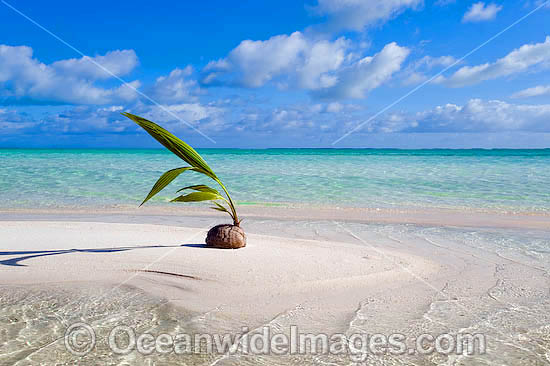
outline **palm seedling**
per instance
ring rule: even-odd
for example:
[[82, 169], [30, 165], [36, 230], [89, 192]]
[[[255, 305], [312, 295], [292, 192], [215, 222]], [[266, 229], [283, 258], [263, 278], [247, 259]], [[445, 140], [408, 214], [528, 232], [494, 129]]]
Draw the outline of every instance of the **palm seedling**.
[[193, 171], [203, 174], [215, 181], [223, 190], [225, 197], [217, 189], [204, 185], [193, 185], [182, 188], [176, 192], [193, 191], [181, 195], [173, 199], [172, 202], [190, 202], [211, 201], [214, 205], [212, 209], [228, 213], [233, 221], [233, 225], [218, 225], [209, 230], [206, 240], [206, 245], [223, 248], [240, 248], [246, 246], [246, 240], [244, 232], [240, 227], [240, 223], [234, 203], [225, 186], [199, 154], [193, 148], [171, 133], [153, 122], [129, 113], [123, 113], [123, 115], [135, 122], [165, 147], [188, 164], [190, 166], [175, 168], [164, 173], [156, 182], [140, 206], [157, 194], [182, 173], [186, 171]]

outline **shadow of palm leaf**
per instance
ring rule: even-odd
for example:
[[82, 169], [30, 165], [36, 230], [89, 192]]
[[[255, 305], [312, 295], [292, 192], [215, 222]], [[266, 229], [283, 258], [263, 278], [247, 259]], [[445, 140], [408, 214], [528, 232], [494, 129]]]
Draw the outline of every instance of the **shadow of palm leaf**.
[[170, 248], [183, 246], [194, 247], [204, 247], [204, 244], [185, 244], [181, 245], [156, 245], [142, 246], [126, 247], [104, 248], [76, 249], [49, 250], [39, 251], [6, 251], [0, 252], [0, 256], [8, 256], [18, 255], [20, 256], [3, 260], [0, 260], [0, 265], [22, 267], [27, 265], [19, 263], [33, 258], [56, 255], [76, 253], [113, 253], [140, 249], [163, 248]]

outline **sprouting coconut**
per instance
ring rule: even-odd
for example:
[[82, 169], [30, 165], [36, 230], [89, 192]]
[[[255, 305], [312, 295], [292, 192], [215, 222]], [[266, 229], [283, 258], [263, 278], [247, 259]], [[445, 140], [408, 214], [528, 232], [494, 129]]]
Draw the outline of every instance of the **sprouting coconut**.
[[[182, 188], [176, 192], [191, 190], [195, 192], [180, 195], [171, 202], [188, 202], [211, 201], [216, 205], [212, 209], [229, 213], [234, 224], [218, 225], [210, 229], [206, 238], [206, 244], [211, 247], [234, 249], [246, 247], [246, 239], [244, 231], [240, 227], [240, 223], [235, 206], [226, 188], [221, 181], [198, 153], [190, 146], [177, 137], [158, 125], [141, 117], [128, 113], [122, 114], [132, 120], [144, 129], [154, 138], [169, 150], [191, 166], [173, 169], [166, 172], [159, 178], [140, 206], [157, 194], [182, 173], [189, 170], [201, 173], [216, 181], [225, 193], [226, 198], [217, 190], [205, 185], [193, 185]], [[218, 201], [227, 204], [228, 209]]]

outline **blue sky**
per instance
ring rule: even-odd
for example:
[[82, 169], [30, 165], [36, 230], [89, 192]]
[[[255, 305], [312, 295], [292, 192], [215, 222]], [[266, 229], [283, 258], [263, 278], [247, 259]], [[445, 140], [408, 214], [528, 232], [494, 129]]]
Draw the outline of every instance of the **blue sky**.
[[538, 0], [499, 1], [439, 0], [354, 0], [169, 2], [110, 1], [78, 2], [71, 1], [33, 2], [10, 0], [0, 4], [0, 147], [156, 147], [155, 142], [119, 113], [127, 110], [163, 125], [197, 147], [387, 147], [409, 148], [512, 147], [533, 148], [550, 147], [550, 5]]

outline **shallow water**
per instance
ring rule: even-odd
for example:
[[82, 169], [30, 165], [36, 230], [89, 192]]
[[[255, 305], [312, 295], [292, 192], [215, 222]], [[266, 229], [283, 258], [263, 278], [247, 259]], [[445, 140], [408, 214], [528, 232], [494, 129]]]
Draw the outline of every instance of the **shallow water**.
[[[407, 334], [416, 335], [427, 332], [431, 334], [484, 334], [486, 339], [487, 353], [467, 356], [454, 354], [448, 355], [435, 354], [427, 356], [371, 357], [372, 364], [395, 365], [545, 365], [550, 363], [550, 276], [550, 233], [544, 230], [432, 227], [409, 225], [375, 225], [367, 229], [361, 225], [347, 224], [350, 228], [374, 239], [373, 232], [381, 240], [388, 239], [401, 246], [410, 246], [413, 252], [432, 250], [443, 255], [462, 256], [467, 260], [471, 258], [473, 266], [466, 265], [459, 275], [446, 282], [443, 288], [433, 288], [433, 298], [421, 315], [409, 321], [404, 331], [399, 321], [392, 326]], [[387, 327], [391, 320], [377, 315], [384, 312], [384, 306], [378, 308], [372, 304], [363, 304], [358, 310], [358, 317], [370, 319], [368, 323], [361, 325], [367, 330]], [[490, 275], [489, 282], [494, 284], [481, 292], [471, 292], [472, 281], [484, 281], [483, 274]], [[429, 288], [431, 283], [424, 283]]]
[[[550, 208], [550, 150], [393, 150], [299, 149], [249, 150], [225, 149], [208, 149], [199, 151], [226, 184], [239, 204], [302, 203], [336, 206], [379, 207], [443, 207], [548, 212]], [[170, 153], [162, 150], [26, 150], [0, 149], [0, 208], [43, 208], [128, 205], [137, 206], [163, 172], [184, 164]], [[185, 185], [210, 182], [196, 173], [185, 173], [172, 185], [153, 200], [152, 204], [162, 204], [175, 197], [175, 191]]]

